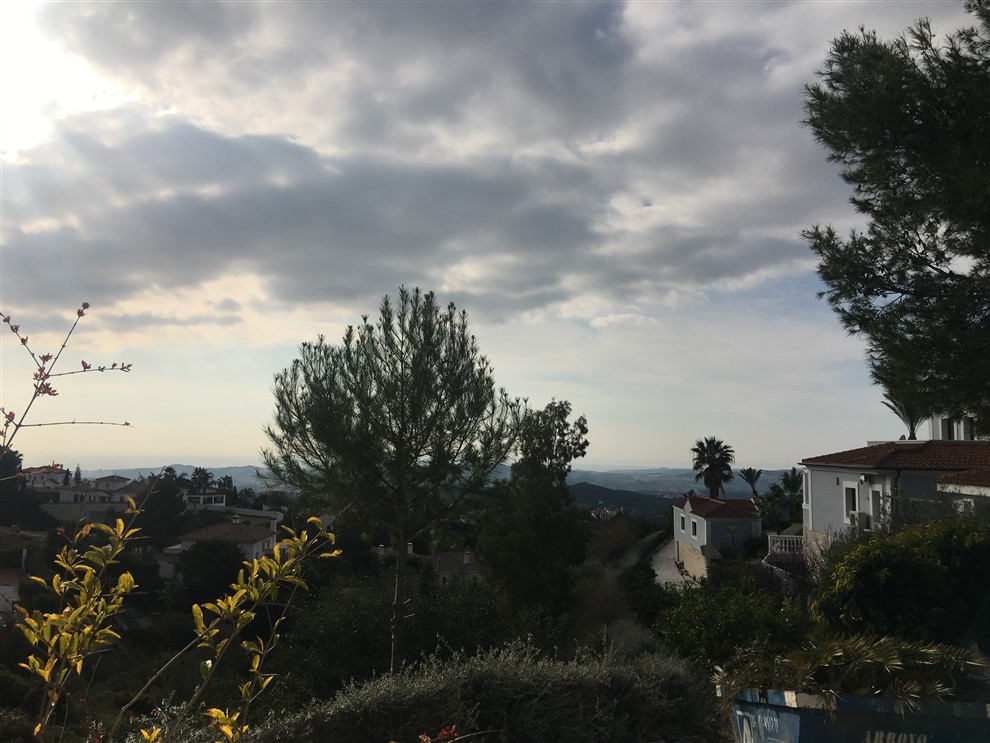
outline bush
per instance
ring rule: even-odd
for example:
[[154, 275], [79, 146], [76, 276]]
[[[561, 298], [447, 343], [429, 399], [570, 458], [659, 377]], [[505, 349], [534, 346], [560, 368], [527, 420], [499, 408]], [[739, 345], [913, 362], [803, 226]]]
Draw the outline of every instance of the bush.
[[346, 688], [333, 700], [292, 716], [281, 716], [259, 735], [264, 743], [305, 740], [309, 743], [351, 743], [418, 740], [418, 736], [455, 724], [459, 733], [491, 731], [485, 741], [595, 743], [603, 741], [718, 741], [714, 715], [714, 700], [705, 679], [681, 662], [654, 655], [620, 663], [608, 658], [587, 658], [565, 663], [540, 657], [532, 647], [518, 644], [466, 658], [430, 659], [419, 666]]
[[842, 694], [872, 697], [881, 696], [894, 699], [910, 708], [922, 703], [950, 698], [977, 701], [985, 701], [987, 692], [986, 661], [973, 652], [938, 643], [909, 642], [896, 638], [860, 634], [847, 637], [816, 637], [781, 658], [761, 651], [741, 654], [724, 670], [719, 670], [714, 680], [723, 687], [725, 701], [730, 704], [740, 689], [749, 687], [790, 690], [822, 696], [831, 705]]
[[[348, 575], [325, 587], [322, 595], [310, 597], [298, 614], [292, 617], [277, 654], [272, 659], [275, 671], [283, 675], [282, 682], [275, 687], [270, 702], [287, 706], [314, 698], [328, 700], [350, 681], [360, 682], [387, 671], [390, 664], [391, 587], [395, 577], [384, 574], [378, 577]], [[428, 585], [410, 593], [409, 616], [405, 626], [404, 649], [408, 660], [416, 661], [435, 653], [439, 657], [463, 653], [468, 655], [502, 645], [508, 641], [529, 634], [543, 638], [555, 635], [543, 614], [529, 609], [506, 615], [489, 586], [473, 581], [440, 587]]]
[[869, 541], [853, 546], [828, 567], [814, 596], [813, 617], [827, 627], [843, 633], [868, 632], [916, 640], [963, 644], [974, 639], [984, 649], [990, 648], [990, 570], [985, 569], [990, 557], [990, 523], [968, 519], [953, 519], [912, 526], [893, 534], [876, 534]]
[[707, 581], [697, 586], [687, 586], [667, 592], [670, 608], [663, 611], [654, 628], [666, 646], [707, 667], [724, 664], [741, 649], [755, 645], [763, 646], [768, 652], [781, 653], [796, 646], [808, 635], [809, 619], [797, 606], [758, 589], [751, 579], [741, 578], [737, 583], [717, 584]]

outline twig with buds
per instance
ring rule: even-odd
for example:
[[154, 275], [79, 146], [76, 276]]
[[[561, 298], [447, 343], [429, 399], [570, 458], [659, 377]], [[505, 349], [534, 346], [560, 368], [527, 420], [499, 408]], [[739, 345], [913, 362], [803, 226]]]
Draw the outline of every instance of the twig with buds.
[[76, 316], [56, 354], [46, 353], [38, 355], [31, 348], [28, 335], [21, 335], [20, 325], [12, 323], [10, 315], [0, 315], [2, 320], [18, 338], [22, 347], [28, 352], [37, 367], [33, 375], [34, 383], [32, 396], [19, 416], [13, 411], [9, 411], [0, 405], [0, 452], [9, 451], [18, 431], [25, 427], [37, 427], [61, 425], [105, 425], [130, 426], [129, 422], [125, 421], [121, 423], [101, 421], [61, 421], [29, 424], [24, 421], [37, 399], [44, 396], [54, 397], [59, 394], [50, 382], [52, 378], [90, 372], [117, 371], [127, 373], [131, 371], [132, 363], [113, 362], [110, 366], [100, 365], [94, 366], [82, 359], [81, 369], [57, 373], [53, 372], [79, 322], [85, 315], [91, 304], [85, 301], [76, 312]]

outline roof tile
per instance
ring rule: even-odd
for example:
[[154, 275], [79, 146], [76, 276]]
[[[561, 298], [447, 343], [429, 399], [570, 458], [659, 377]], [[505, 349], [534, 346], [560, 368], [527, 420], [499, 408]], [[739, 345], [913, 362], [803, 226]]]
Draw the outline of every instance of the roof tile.
[[703, 518], [730, 519], [740, 519], [747, 520], [760, 518], [758, 510], [754, 502], [750, 499], [731, 499], [727, 500], [715, 499], [699, 495], [691, 495], [675, 500], [672, 505], [683, 509], [690, 500], [691, 512]]
[[802, 465], [826, 465], [864, 469], [950, 471], [957, 471], [990, 467], [990, 441], [951, 441], [931, 440], [927, 441], [906, 441], [886, 442], [856, 449], [808, 458], [802, 461]]

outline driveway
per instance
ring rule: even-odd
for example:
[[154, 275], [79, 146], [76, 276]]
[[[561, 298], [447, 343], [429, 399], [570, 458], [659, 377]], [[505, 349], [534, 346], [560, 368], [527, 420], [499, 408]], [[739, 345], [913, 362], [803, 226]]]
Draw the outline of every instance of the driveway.
[[689, 581], [678, 570], [675, 564], [675, 541], [671, 538], [653, 555], [652, 562], [652, 566], [656, 576], [656, 581], [661, 584], [672, 583], [676, 585], [680, 585]]

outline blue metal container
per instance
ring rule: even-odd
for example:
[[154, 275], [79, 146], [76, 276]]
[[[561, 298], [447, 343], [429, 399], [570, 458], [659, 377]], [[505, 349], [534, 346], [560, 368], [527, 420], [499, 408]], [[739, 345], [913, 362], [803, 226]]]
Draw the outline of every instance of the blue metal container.
[[926, 704], [914, 709], [889, 699], [878, 697], [838, 696], [834, 709], [829, 709], [821, 696], [791, 692], [745, 689], [736, 696], [732, 710], [732, 723], [736, 739], [741, 743], [990, 743], [990, 704], [938, 702]]

